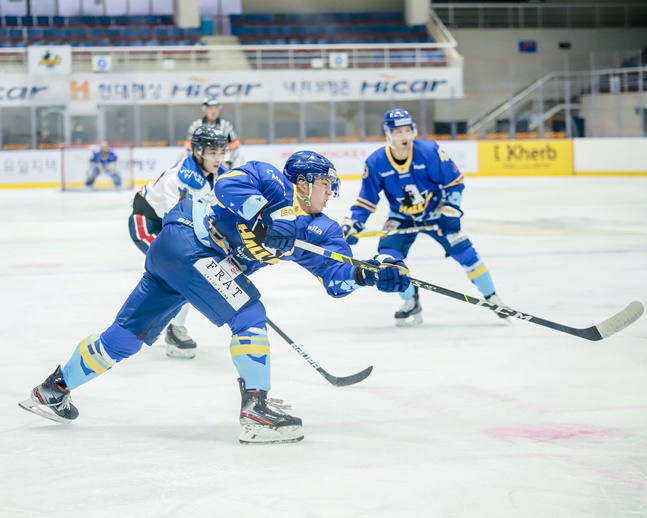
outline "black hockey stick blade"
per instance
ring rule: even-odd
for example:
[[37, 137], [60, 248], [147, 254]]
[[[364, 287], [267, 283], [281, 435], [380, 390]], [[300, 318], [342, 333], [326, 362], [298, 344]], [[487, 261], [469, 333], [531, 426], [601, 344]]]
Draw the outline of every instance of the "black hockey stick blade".
[[349, 386], [360, 382], [367, 378], [373, 370], [373, 366], [370, 366], [362, 371], [353, 375], [342, 377], [333, 376], [322, 368], [300, 347], [294, 342], [275, 324], [268, 318], [266, 316], [266, 321], [270, 327], [282, 337], [289, 345], [330, 383], [334, 386]]
[[[588, 328], [580, 329], [571, 327], [540, 318], [511, 308], [464, 294], [414, 278], [410, 277], [411, 284], [420, 288], [462, 301], [474, 305], [484, 307], [501, 315], [522, 320], [581, 338], [593, 341], [598, 341], [608, 337], [624, 329], [640, 318], [644, 311], [643, 305], [637, 301], [633, 301], [623, 310], [597, 325]], [[362, 268], [366, 270], [375, 272], [379, 271], [379, 267], [361, 260], [335, 252], [302, 240], [296, 240], [295, 245], [300, 248], [332, 259], [341, 262]]]
[[352, 385], [360, 382], [367, 378], [371, 373], [373, 369], [373, 366], [369, 366], [369, 367], [358, 373], [353, 375], [342, 377], [337, 377], [330, 374], [320, 367], [316, 369], [326, 380], [334, 386], [340, 387]]

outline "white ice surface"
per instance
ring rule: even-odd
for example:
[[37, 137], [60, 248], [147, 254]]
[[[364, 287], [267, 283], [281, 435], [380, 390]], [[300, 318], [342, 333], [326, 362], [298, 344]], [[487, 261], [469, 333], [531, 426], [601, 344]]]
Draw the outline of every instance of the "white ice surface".
[[[44, 190], [0, 190], [0, 381], [0, 517], [147, 517], [278, 516], [285, 517], [598, 518], [647, 516], [647, 317], [604, 341], [591, 342], [519, 320], [505, 325], [491, 311], [430, 292], [423, 292], [424, 326], [410, 329], [394, 328], [392, 314], [400, 304], [398, 296], [365, 289], [340, 301], [327, 297], [315, 278], [294, 264], [280, 264], [253, 275], [272, 319], [322, 367], [340, 377], [374, 365], [374, 373], [360, 384], [342, 389], [331, 386], [271, 330], [274, 397], [284, 398], [304, 421], [305, 441], [293, 445], [245, 446], [238, 444], [239, 393], [228, 349], [228, 328], [215, 329], [196, 310], [189, 314], [188, 329], [200, 345], [196, 360], [169, 360], [159, 342], [73, 393], [81, 417], [70, 425], [60, 425], [25, 412], [16, 405], [59, 364], [66, 362], [79, 339], [106, 328], [141, 275], [144, 257], [130, 241], [127, 229], [131, 192], [66, 193]], [[502, 300], [513, 308], [577, 328], [601, 322], [635, 299], [647, 303], [647, 178], [467, 178], [464, 225], [491, 272]], [[421, 236], [407, 261], [415, 277], [478, 297], [460, 268], [433, 241]], [[346, 181], [340, 199], [329, 202], [328, 214], [341, 220], [357, 194], [360, 182]], [[377, 242], [373, 237], [355, 247], [356, 257], [371, 258]], [[368, 227], [378, 229], [386, 215], [383, 203]]]

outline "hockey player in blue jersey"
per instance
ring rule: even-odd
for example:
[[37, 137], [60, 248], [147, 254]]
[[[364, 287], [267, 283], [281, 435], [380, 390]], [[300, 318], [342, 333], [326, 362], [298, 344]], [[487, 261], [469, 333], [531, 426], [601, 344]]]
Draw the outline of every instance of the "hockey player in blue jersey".
[[[134, 243], [142, 252], [146, 253], [154, 239], [162, 228], [162, 219], [177, 203], [182, 196], [212, 204], [216, 202], [214, 187], [216, 178], [227, 170], [222, 164], [225, 159], [228, 142], [227, 138], [210, 125], [202, 125], [195, 129], [191, 137], [191, 155], [164, 171], [161, 176], [142, 187], [133, 199], [133, 212], [129, 218], [129, 232]], [[168, 325], [165, 332], [166, 348], [166, 355], [173, 358], [190, 359], [195, 358], [197, 345], [189, 335], [186, 328], [186, 321], [189, 307], [187, 303]]]
[[302, 420], [272, 406], [273, 400], [266, 398], [270, 387], [270, 350], [266, 327], [266, 316], [259, 292], [248, 276], [259, 268], [283, 260], [293, 261], [312, 273], [331, 297], [343, 297], [363, 286], [374, 286], [385, 292], [405, 291], [410, 283], [404, 262], [387, 256], [377, 256], [370, 262], [381, 267], [376, 274], [294, 247], [297, 238], [347, 255], [351, 252], [339, 225], [322, 213], [330, 196], [338, 195], [339, 181], [332, 163], [317, 153], [301, 150], [289, 158], [282, 173], [269, 163], [251, 161], [222, 175], [216, 181], [216, 203], [211, 205], [186, 199], [178, 203], [163, 219], [163, 227], [147, 251], [144, 276], [122, 307], [113, 323], [103, 333], [88, 335], [75, 349], [70, 359], [33, 390], [30, 398], [19, 404], [27, 410], [58, 422], [70, 422], [78, 417], [78, 411], [71, 401], [71, 391], [111, 369], [118, 363], [141, 350], [143, 343], [152, 344], [179, 308], [188, 301], [218, 327], [227, 323], [232, 333], [229, 350], [238, 373], [242, 401], [239, 419], [242, 429], [239, 440], [244, 443], [270, 443], [293, 442], [303, 439]]
[[122, 184], [122, 180], [117, 169], [117, 163], [118, 157], [109, 147], [107, 143], [102, 143], [99, 150], [94, 152], [89, 161], [87, 177], [85, 183], [85, 188], [90, 189], [92, 188], [98, 176], [102, 173], [106, 174], [112, 178], [115, 188], [120, 188]]
[[[354, 234], [362, 231], [369, 216], [376, 210], [380, 193], [384, 192], [390, 207], [388, 219], [383, 226], [384, 230], [405, 229], [418, 226], [437, 226], [437, 229], [391, 235], [381, 238], [378, 245], [378, 252], [402, 260], [406, 258], [412, 245], [420, 233], [427, 234], [442, 246], [447, 256], [452, 258], [463, 267], [468, 277], [488, 301], [503, 305], [496, 293], [490, 273], [473, 246], [469, 238], [461, 229], [461, 206], [464, 178], [453, 161], [441, 150], [436, 142], [416, 138], [417, 134], [416, 126], [407, 110], [398, 108], [386, 111], [383, 124], [387, 145], [372, 153], [366, 161], [359, 195], [350, 212], [350, 216], [342, 222], [342, 229], [349, 244], [358, 243]], [[422, 324], [422, 319], [418, 288], [411, 285], [402, 295], [405, 302], [395, 314], [396, 325], [400, 327]]]

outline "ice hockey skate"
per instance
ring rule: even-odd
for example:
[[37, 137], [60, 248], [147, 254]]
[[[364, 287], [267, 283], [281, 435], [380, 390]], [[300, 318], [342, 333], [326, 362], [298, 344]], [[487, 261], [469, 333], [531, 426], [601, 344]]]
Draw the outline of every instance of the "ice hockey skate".
[[19, 406], [24, 409], [35, 414], [60, 423], [69, 423], [78, 417], [79, 413], [77, 409], [72, 403], [71, 395], [64, 382], [60, 365], [56, 370], [41, 384], [36, 387], [32, 390], [30, 398], [20, 403]]
[[423, 321], [421, 313], [422, 309], [419, 300], [419, 296], [418, 287], [415, 287], [414, 296], [410, 299], [405, 301], [398, 311], [394, 314], [396, 327], [410, 327], [420, 325]]
[[290, 415], [282, 411], [289, 409], [290, 405], [285, 405], [282, 400], [267, 398], [267, 392], [262, 390], [246, 390], [244, 380], [238, 378], [242, 399], [240, 417], [240, 423], [243, 428], [238, 440], [244, 444], [269, 444], [298, 442], [304, 438], [301, 419]]
[[187, 334], [187, 329], [183, 326], [177, 326], [169, 324], [166, 330], [166, 335], [165, 339], [167, 344], [166, 355], [173, 358], [188, 359], [195, 358], [197, 345], [195, 341]]
[[[486, 298], [487, 301], [497, 305], [500, 306], [507, 307], [501, 300], [496, 293], [494, 293], [487, 297]], [[496, 312], [497, 316], [509, 323], [512, 321], [509, 319], [509, 315]]]

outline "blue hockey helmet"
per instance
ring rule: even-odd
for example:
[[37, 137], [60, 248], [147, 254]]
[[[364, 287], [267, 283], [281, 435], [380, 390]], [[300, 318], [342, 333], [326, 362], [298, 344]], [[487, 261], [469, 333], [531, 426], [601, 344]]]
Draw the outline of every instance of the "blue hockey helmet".
[[340, 189], [340, 181], [334, 166], [327, 158], [322, 155], [312, 151], [305, 150], [296, 152], [289, 157], [284, 168], [283, 173], [293, 184], [297, 184], [298, 180], [303, 179], [312, 186], [317, 178], [321, 176], [329, 179], [331, 183], [331, 188], [334, 197], [338, 197]]
[[412, 127], [413, 135], [414, 139], [417, 135], [417, 128], [411, 116], [407, 110], [400, 108], [396, 108], [387, 111], [384, 115], [383, 124], [383, 129], [390, 145], [391, 142], [391, 133], [393, 129], [401, 127], [410, 126]]
[[198, 154], [202, 155], [205, 149], [209, 148], [218, 149], [227, 149], [228, 141], [224, 135], [216, 130], [214, 126], [208, 125], [200, 125], [194, 132], [190, 140], [192, 152], [197, 150]]

